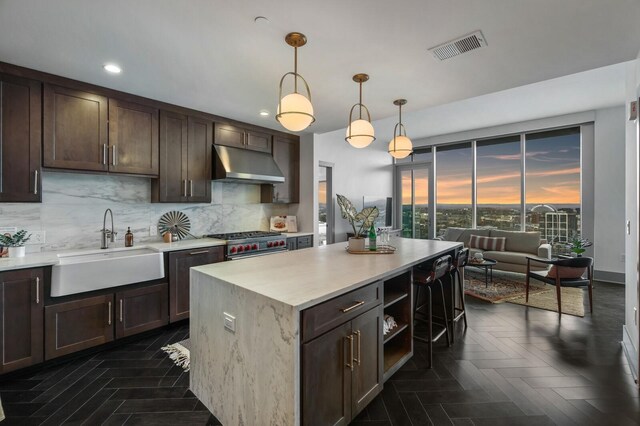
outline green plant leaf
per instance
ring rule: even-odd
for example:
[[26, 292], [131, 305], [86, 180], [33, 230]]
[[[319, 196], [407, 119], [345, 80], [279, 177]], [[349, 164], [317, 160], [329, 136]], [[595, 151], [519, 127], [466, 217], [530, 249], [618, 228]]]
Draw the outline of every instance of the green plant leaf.
[[338, 205], [340, 206], [341, 214], [344, 219], [347, 219], [353, 228], [354, 234], [358, 235], [357, 234], [355, 223], [356, 223], [357, 210], [353, 205], [350, 200], [348, 200], [344, 195], [336, 194]]
[[360, 234], [362, 231], [370, 228], [377, 218], [379, 214], [378, 208], [374, 206], [375, 207], [368, 207], [364, 209], [356, 215], [356, 222], [362, 222], [360, 230]]
[[18, 247], [23, 246], [30, 240], [31, 234], [26, 237], [27, 230], [21, 230], [17, 232], [12, 236], [0, 235], [0, 245], [12, 247]]

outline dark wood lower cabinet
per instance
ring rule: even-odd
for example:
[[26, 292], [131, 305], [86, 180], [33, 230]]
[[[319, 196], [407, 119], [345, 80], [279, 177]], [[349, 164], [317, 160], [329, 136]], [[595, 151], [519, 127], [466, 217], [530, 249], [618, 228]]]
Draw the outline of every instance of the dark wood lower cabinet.
[[302, 345], [302, 416], [304, 425], [346, 425], [381, 392], [383, 385], [383, 359], [382, 331], [383, 309], [381, 304], [372, 309]]
[[15, 370], [39, 363], [43, 358], [43, 321], [44, 307], [43, 303], [44, 271], [41, 267], [4, 272], [0, 273], [0, 347], [1, 351], [0, 374]]
[[170, 312], [170, 322], [175, 322], [180, 320], [189, 318], [189, 295], [190, 279], [189, 268], [224, 261], [224, 246], [219, 246], [201, 249], [186, 250], [169, 253], [168, 257], [169, 261], [169, 281], [170, 291], [169, 296]]
[[156, 285], [118, 292], [115, 296], [116, 300], [116, 338], [121, 338], [164, 326], [169, 323], [168, 308], [168, 283], [162, 283]]
[[302, 372], [302, 381], [303, 425], [346, 425], [350, 422], [352, 415], [352, 408], [351, 371], [349, 366], [351, 362], [352, 337], [351, 323], [348, 322], [303, 345], [302, 350], [303, 363]]
[[382, 328], [383, 314], [382, 307], [380, 306], [361, 315], [352, 321], [352, 327], [354, 338], [354, 368], [352, 376], [352, 412], [353, 418], [364, 409], [383, 388], [383, 343]]
[[112, 341], [114, 337], [114, 308], [114, 294], [109, 294], [81, 299], [45, 307], [45, 359], [48, 360]]

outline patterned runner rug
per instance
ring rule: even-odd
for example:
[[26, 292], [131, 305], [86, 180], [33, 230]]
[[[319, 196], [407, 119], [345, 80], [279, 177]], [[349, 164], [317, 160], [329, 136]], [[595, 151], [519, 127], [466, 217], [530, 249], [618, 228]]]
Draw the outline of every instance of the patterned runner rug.
[[[485, 275], [483, 270], [479, 270], [472, 268], [465, 268], [465, 294], [472, 297], [492, 303], [502, 303], [514, 298], [520, 297], [525, 295], [525, 274], [500, 271], [493, 271], [493, 280], [488, 283], [488, 287], [485, 286]], [[532, 280], [530, 284], [530, 295], [541, 292], [546, 290], [544, 283]]]
[[169, 355], [170, 359], [172, 359], [177, 366], [182, 367], [185, 372], [188, 372], [190, 368], [190, 342], [189, 338], [184, 340], [167, 346], [160, 348]]

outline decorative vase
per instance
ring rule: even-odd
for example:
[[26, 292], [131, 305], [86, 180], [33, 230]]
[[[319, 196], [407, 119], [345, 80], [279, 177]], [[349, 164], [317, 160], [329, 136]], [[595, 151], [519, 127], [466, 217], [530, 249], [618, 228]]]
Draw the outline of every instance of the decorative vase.
[[350, 237], [348, 241], [348, 247], [350, 251], [364, 251], [365, 249], [365, 238], [359, 237]]
[[9, 258], [17, 258], [24, 257], [25, 255], [25, 246], [21, 246], [19, 247], [10, 247], [8, 248], [8, 252]]

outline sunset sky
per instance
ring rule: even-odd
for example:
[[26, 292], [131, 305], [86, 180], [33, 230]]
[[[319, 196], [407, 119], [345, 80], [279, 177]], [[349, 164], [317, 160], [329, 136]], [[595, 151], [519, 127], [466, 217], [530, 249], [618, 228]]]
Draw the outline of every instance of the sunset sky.
[[[526, 204], [580, 204], [580, 134], [577, 132], [558, 136], [532, 137], [527, 139], [526, 172]], [[504, 138], [505, 143], [484, 145], [478, 142], [477, 153], [477, 190], [478, 204], [520, 204], [520, 144], [517, 138]], [[437, 154], [437, 188], [438, 204], [471, 204], [471, 172], [472, 152], [470, 148], [442, 151]], [[428, 182], [426, 174], [416, 175], [416, 204], [428, 204]], [[411, 204], [411, 182], [408, 174], [402, 178], [403, 194], [403, 204]]]

